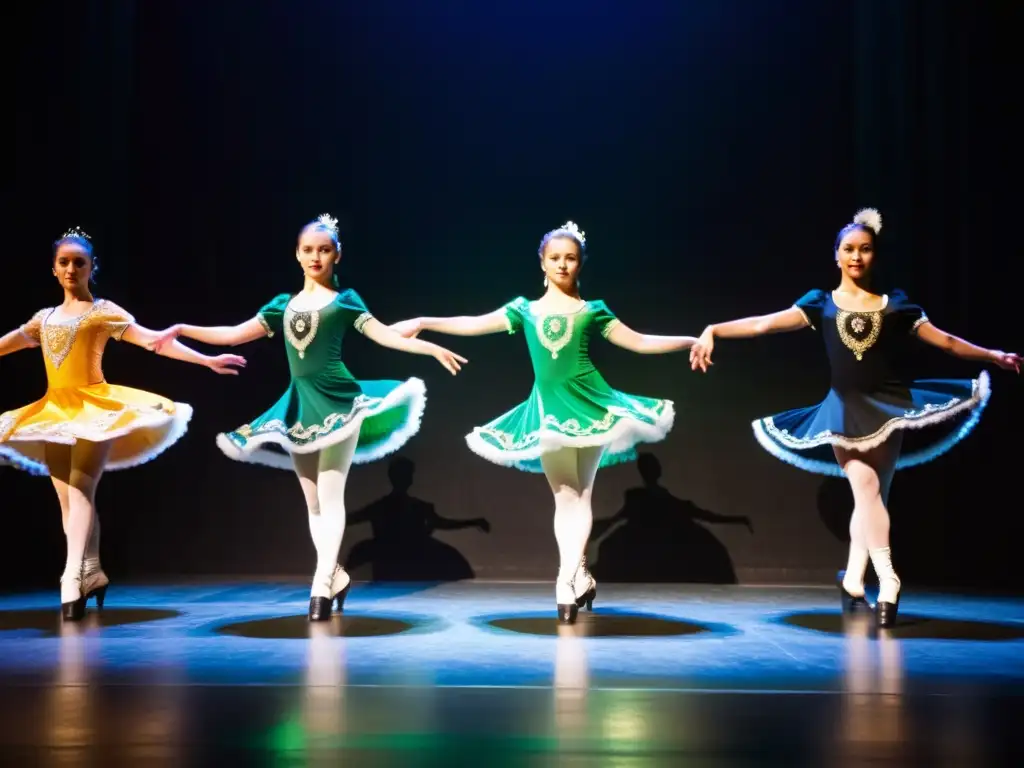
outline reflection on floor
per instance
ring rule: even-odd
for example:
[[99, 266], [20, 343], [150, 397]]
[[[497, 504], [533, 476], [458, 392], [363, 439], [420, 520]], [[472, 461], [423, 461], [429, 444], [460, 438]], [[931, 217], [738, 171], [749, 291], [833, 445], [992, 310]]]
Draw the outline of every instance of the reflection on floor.
[[557, 626], [550, 584], [355, 585], [344, 616], [316, 626], [305, 621], [307, 591], [299, 585], [214, 583], [177, 587], [135, 587], [113, 584], [103, 614], [93, 612], [82, 625], [61, 625], [55, 593], [0, 597], [0, 757], [5, 765], [159, 765], [348, 763], [354, 765], [726, 765], [992, 765], [1020, 754], [1018, 734], [1024, 685], [1024, 600], [906, 594], [899, 626], [879, 633], [868, 615], [842, 616], [834, 590], [601, 584], [600, 602], [573, 627]]

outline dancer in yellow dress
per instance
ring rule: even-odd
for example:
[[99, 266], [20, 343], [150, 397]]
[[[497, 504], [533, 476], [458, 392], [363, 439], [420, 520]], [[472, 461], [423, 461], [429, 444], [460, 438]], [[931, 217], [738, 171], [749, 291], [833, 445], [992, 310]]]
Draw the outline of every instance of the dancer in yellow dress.
[[[110, 300], [94, 298], [89, 287], [97, 268], [89, 236], [77, 228], [66, 232], [54, 245], [53, 272], [64, 292], [62, 305], [38, 311], [26, 324], [0, 337], [0, 357], [27, 348], [42, 347], [48, 389], [43, 399], [0, 415], [0, 462], [37, 474], [50, 476], [60, 503], [67, 546], [67, 562], [61, 580], [62, 615], [69, 620], [81, 620], [88, 598], [94, 596], [101, 607], [109, 581], [99, 563], [99, 524], [95, 511], [95, 490], [104, 469], [121, 469], [147, 462], [176, 442], [185, 433], [192, 411], [191, 407], [142, 390], [107, 383], [102, 372], [102, 360], [107, 340], [126, 341], [147, 348], [156, 340], [156, 333], [138, 325], [130, 314]], [[237, 374], [236, 366], [244, 366], [245, 359], [235, 355], [205, 356], [177, 342], [161, 348], [160, 355], [201, 365], [221, 374]]]

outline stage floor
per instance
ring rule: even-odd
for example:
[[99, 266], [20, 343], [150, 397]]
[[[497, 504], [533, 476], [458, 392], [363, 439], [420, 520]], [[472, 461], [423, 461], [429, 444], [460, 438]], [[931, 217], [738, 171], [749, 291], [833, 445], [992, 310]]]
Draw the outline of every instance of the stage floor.
[[891, 765], [967, 766], [1021, 763], [1024, 680], [1024, 600], [905, 593], [898, 627], [878, 633], [868, 615], [842, 617], [835, 589], [601, 584], [595, 610], [570, 628], [556, 625], [551, 584], [466, 582], [435, 585], [354, 584], [343, 618], [312, 626], [305, 618], [309, 587], [297, 584], [220, 582], [182, 586], [111, 586], [102, 615], [92, 607], [82, 625], [61, 625], [56, 592], [0, 597], [0, 760], [8, 766], [376, 765], [817, 766]]

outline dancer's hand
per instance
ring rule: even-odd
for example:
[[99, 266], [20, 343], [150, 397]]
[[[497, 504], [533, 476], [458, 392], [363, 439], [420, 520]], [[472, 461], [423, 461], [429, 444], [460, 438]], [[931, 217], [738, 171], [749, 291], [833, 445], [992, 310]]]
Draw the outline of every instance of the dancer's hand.
[[236, 366], [241, 368], [245, 367], [247, 362], [245, 358], [237, 355], [227, 354], [223, 354], [218, 356], [210, 358], [207, 367], [214, 372], [223, 375], [238, 375], [238, 371], [234, 367]]
[[714, 335], [710, 328], [704, 331], [696, 343], [690, 348], [690, 359], [691, 369], [695, 371], [699, 369], [703, 372], [707, 372], [708, 367], [712, 365], [711, 357], [714, 347]]
[[389, 328], [405, 338], [416, 338], [422, 329], [419, 319], [411, 319], [391, 324]]
[[434, 345], [433, 355], [452, 375], [456, 375], [461, 369], [460, 363], [468, 363], [467, 359], [445, 348]]
[[177, 324], [157, 333], [157, 337], [151, 342], [149, 346], [152, 351], [159, 353], [164, 347], [177, 339], [180, 335], [182, 330], [181, 325]]
[[1022, 355], [1015, 353], [1008, 353], [997, 350], [990, 350], [992, 360], [995, 364], [1004, 369], [1013, 371], [1019, 374], [1022, 361]]
[[476, 521], [476, 525], [482, 532], [489, 533], [491, 528], [489, 521], [482, 518]]

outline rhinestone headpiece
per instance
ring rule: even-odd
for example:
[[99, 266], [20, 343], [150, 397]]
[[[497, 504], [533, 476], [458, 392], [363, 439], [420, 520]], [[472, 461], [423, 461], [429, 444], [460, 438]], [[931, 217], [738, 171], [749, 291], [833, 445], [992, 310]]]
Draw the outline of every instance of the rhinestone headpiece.
[[64, 232], [60, 239], [73, 238], [79, 238], [91, 242], [91, 237], [83, 230], [77, 226]]
[[563, 224], [559, 229], [570, 233], [579, 240], [581, 244], [585, 245], [586, 239], [584, 231], [580, 230], [576, 223], [570, 220]]
[[337, 225], [338, 223], [338, 219], [333, 217], [326, 213], [319, 215], [317, 220], [318, 224], [331, 232], [336, 238], [338, 231]]

